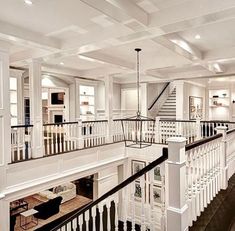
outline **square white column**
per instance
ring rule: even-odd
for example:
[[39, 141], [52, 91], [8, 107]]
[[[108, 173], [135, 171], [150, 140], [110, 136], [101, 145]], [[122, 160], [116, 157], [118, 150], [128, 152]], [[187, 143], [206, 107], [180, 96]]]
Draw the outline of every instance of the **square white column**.
[[43, 156], [43, 134], [42, 107], [42, 85], [41, 68], [41, 64], [40, 62], [36, 60], [32, 60], [32, 61], [29, 65], [29, 82], [30, 88], [29, 86], [30, 100], [30, 122], [33, 126], [32, 148], [32, 157], [34, 158], [38, 158]]

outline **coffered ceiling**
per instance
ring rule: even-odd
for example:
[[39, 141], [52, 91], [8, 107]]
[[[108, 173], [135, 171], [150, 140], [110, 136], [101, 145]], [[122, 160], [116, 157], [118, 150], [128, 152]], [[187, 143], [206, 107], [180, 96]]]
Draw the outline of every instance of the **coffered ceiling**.
[[106, 75], [113, 75], [116, 80], [122, 82], [129, 82], [134, 81], [136, 58], [134, 48], [139, 47], [143, 49], [141, 53], [141, 67], [142, 81], [165, 81], [171, 79], [194, 78], [205, 76], [231, 76], [235, 71], [235, 0], [229, 0], [133, 0], [31, 0], [32, 4], [26, 4], [24, 0], [0, 0], [0, 40], [10, 43], [10, 65], [17, 67], [27, 67], [29, 62], [33, 59], [39, 59], [42, 63], [44, 69], [63, 70], [74, 75], [90, 78], [102, 78]]

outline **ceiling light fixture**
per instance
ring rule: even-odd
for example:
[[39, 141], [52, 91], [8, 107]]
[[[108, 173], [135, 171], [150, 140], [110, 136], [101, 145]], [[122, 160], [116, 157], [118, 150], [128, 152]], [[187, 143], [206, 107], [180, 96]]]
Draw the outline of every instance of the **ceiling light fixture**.
[[62, 62], [60, 62], [60, 65], [64, 65], [64, 63]]
[[24, 0], [25, 4], [30, 5], [32, 5], [34, 3], [30, 0]]
[[140, 107], [140, 81], [139, 60], [139, 54], [141, 50], [140, 48], [136, 48], [135, 50], [137, 54], [137, 84], [137, 109], [136, 116], [121, 119], [122, 128], [123, 132], [123, 135], [126, 147], [139, 148], [144, 148], [152, 145], [153, 141], [153, 137], [155, 124], [155, 120], [147, 117], [141, 116]]
[[195, 37], [195, 39], [199, 40], [200, 38], [201, 40], [201, 37], [198, 33]]

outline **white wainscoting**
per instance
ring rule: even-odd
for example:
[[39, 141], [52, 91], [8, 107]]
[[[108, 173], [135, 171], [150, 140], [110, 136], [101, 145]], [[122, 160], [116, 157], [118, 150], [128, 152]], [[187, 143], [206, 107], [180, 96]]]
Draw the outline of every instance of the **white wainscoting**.
[[63, 154], [50, 156], [45, 158], [38, 159], [17, 163], [9, 165], [7, 172], [7, 187], [4, 191], [5, 199], [9, 200], [14, 200], [55, 186], [62, 183], [78, 179], [82, 177], [94, 174], [106, 168], [115, 169], [114, 173], [117, 174], [117, 166], [123, 164], [126, 160], [124, 143], [117, 143], [86, 149]]

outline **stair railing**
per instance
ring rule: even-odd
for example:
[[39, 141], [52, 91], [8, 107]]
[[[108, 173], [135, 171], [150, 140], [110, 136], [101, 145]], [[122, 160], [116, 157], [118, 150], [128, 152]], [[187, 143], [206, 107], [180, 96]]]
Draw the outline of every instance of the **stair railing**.
[[[147, 230], [148, 227], [151, 230], [155, 230], [154, 226], [156, 221], [155, 216], [156, 213], [154, 209], [154, 204], [157, 197], [158, 200], [158, 195], [157, 191], [153, 191], [154, 173], [154, 169], [168, 159], [168, 149], [163, 147], [163, 155], [136, 173], [131, 176], [115, 187], [71, 216], [51, 230], [54, 231], [71, 231], [80, 230], [119, 230], [121, 223], [123, 230], [127, 230], [127, 224], [132, 226], [132, 230], [134, 230], [136, 225], [141, 226], [141, 230]], [[150, 198], [150, 203], [145, 201], [146, 197], [145, 192], [145, 184], [146, 176], [150, 178]], [[147, 228], [146, 219], [146, 203], [149, 203], [148, 211], [151, 210], [151, 223]], [[138, 220], [136, 213], [136, 203], [140, 203], [141, 213]], [[122, 196], [122, 200], [119, 200], [119, 196]], [[131, 216], [131, 222], [127, 222]], [[129, 193], [130, 198], [127, 197]]]
[[160, 98], [166, 90], [170, 84], [170, 82], [167, 82], [165, 86], [160, 93], [148, 108], [149, 112], [159, 100]]

